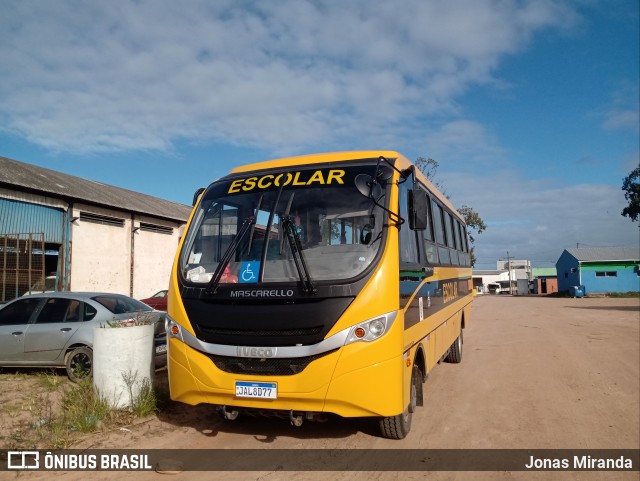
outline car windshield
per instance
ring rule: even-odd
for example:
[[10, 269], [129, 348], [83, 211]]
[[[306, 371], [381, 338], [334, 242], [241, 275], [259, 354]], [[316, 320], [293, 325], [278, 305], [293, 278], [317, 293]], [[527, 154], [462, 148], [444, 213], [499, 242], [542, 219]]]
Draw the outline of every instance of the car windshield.
[[151, 307], [141, 302], [134, 299], [122, 296], [113, 296], [104, 295], [100, 296], [96, 296], [91, 299], [99, 303], [114, 314], [133, 313], [141, 311], [149, 311], [153, 310]]
[[236, 176], [214, 183], [205, 193], [188, 234], [181, 256], [181, 266], [184, 279], [195, 284], [209, 284], [217, 271], [216, 283], [267, 283], [303, 281], [303, 277], [314, 282], [347, 280], [358, 276], [370, 266], [380, 248], [379, 236], [384, 223], [384, 211], [357, 189], [355, 180], [358, 175], [371, 175], [376, 171], [375, 164], [353, 167], [310, 167], [282, 172], [251, 174], [241, 177]]

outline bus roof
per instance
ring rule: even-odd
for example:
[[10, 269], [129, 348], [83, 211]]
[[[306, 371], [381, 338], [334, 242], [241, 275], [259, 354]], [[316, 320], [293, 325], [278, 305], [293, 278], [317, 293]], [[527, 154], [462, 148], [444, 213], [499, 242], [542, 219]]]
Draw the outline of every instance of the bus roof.
[[241, 166], [233, 169], [230, 173], [238, 173], [259, 170], [283, 167], [294, 165], [301, 165], [321, 163], [325, 163], [354, 160], [363, 159], [376, 159], [381, 156], [391, 159], [395, 159], [402, 156], [398, 152], [392, 151], [378, 150], [380, 151], [357, 151], [335, 152], [322, 153], [276, 159]]
[[[297, 166], [321, 163], [326, 163], [365, 159], [376, 159], [381, 156], [390, 159], [397, 159], [397, 166], [400, 170], [408, 168], [414, 164], [404, 156], [396, 151], [386, 150], [367, 150], [365, 151], [350, 151], [321, 153], [277, 159], [239, 166], [231, 170], [232, 174], [292, 166]], [[418, 179], [432, 192], [437, 195], [439, 200], [457, 215], [462, 222], [465, 223], [463, 218], [451, 203], [447, 197], [443, 195], [433, 183], [429, 181], [423, 173], [416, 169]]]

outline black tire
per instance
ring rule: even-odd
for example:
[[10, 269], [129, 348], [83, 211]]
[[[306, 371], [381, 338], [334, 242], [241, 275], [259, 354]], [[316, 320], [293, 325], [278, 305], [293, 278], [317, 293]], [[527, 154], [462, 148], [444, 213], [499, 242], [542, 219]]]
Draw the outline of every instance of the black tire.
[[451, 363], [460, 363], [462, 360], [462, 348], [463, 340], [462, 329], [460, 334], [451, 346], [449, 350], [449, 353], [444, 361]]
[[420, 370], [415, 364], [412, 370], [411, 384], [410, 401], [406, 409], [400, 414], [393, 416], [381, 418], [379, 423], [381, 431], [383, 437], [390, 439], [402, 439], [406, 437], [410, 431], [412, 422], [412, 415], [417, 405], [419, 394], [422, 388], [422, 375]]
[[65, 361], [67, 375], [72, 382], [79, 382], [88, 377], [92, 376], [92, 364], [93, 358], [91, 349], [87, 347], [80, 347], [74, 349], [67, 353]]

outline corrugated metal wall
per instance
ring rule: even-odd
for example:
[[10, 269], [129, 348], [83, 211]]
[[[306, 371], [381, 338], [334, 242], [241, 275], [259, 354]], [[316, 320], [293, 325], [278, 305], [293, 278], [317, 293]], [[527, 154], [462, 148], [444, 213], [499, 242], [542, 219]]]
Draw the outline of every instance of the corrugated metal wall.
[[29, 202], [27, 193], [20, 193], [25, 197], [25, 201], [2, 197], [0, 201], [0, 300], [4, 302], [19, 296], [40, 284], [44, 290], [46, 275], [53, 274], [57, 276], [64, 273], [58, 265], [58, 253], [62, 251], [64, 260], [66, 248], [59, 250], [67, 242], [68, 232], [65, 232], [65, 209]]
[[44, 239], [46, 243], [50, 243], [63, 244], [63, 210], [55, 208], [7, 199], [0, 198], [0, 235], [8, 234], [27, 233], [44, 233]]

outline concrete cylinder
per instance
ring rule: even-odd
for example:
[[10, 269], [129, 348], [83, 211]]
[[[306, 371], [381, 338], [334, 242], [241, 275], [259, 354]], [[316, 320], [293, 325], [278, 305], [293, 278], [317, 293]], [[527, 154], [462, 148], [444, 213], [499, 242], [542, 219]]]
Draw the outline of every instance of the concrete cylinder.
[[141, 325], [139, 326], [114, 327], [94, 328], [93, 362], [93, 380], [95, 388], [99, 396], [107, 401], [112, 408], [131, 408], [145, 383], [153, 382], [153, 361], [154, 325]]

